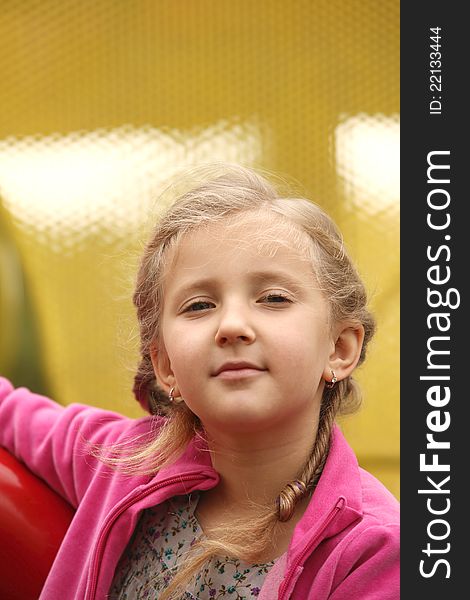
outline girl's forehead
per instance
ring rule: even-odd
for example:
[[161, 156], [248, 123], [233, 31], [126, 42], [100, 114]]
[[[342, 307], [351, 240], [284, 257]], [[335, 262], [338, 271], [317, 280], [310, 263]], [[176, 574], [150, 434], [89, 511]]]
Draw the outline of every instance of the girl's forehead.
[[312, 248], [312, 241], [309, 237], [300, 227], [284, 218], [265, 210], [263, 211], [251, 211], [240, 214], [227, 216], [222, 220], [202, 225], [183, 236], [181, 242], [188, 248], [196, 248], [205, 243], [209, 243], [222, 248], [229, 245], [245, 249], [250, 249], [256, 254], [273, 256], [279, 248], [291, 249], [295, 253], [307, 254], [306, 250]]
[[304, 287], [317, 286], [314, 263], [311, 252], [305, 247], [310, 239], [303, 231], [303, 239], [299, 239], [298, 231], [277, 220], [273, 222], [255, 218], [215, 223], [187, 232], [168, 253], [162, 280], [166, 292], [187, 286], [192, 282], [214, 277], [221, 278], [227, 277], [234, 281], [239, 278], [256, 277], [261, 278], [263, 273], [269, 273], [272, 280], [276, 272], [278, 280], [284, 276], [293, 281], [296, 277]]

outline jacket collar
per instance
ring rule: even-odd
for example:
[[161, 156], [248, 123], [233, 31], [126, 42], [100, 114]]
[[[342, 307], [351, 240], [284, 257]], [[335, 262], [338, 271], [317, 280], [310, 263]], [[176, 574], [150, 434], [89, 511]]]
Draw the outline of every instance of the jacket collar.
[[[316, 538], [318, 543], [325, 538], [335, 535], [355, 521], [361, 518], [363, 513], [361, 480], [358, 463], [354, 453], [336, 424], [333, 429], [329, 454], [324, 467], [321, 477], [304, 514], [295, 527], [289, 551], [293, 555], [297, 555]], [[328, 518], [337, 507], [337, 513], [332, 520]]]

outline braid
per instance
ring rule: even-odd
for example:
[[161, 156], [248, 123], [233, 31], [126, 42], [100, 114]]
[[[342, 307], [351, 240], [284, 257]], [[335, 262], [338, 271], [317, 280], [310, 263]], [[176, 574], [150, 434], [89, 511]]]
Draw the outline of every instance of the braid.
[[287, 484], [278, 496], [279, 517], [279, 521], [284, 522], [289, 520], [292, 516], [298, 501], [314, 490], [320, 478], [322, 472], [329, 452], [331, 433], [340, 400], [339, 389], [333, 389], [331, 390], [325, 390], [321, 409], [319, 422], [316, 439], [310, 456], [305, 465], [303, 470], [297, 479]]

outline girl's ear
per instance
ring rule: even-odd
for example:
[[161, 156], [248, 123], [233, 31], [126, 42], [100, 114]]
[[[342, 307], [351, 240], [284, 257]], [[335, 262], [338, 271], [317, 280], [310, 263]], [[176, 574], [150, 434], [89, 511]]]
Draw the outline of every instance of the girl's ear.
[[364, 327], [360, 324], [343, 323], [338, 325], [335, 331], [335, 339], [334, 348], [329, 357], [329, 361], [325, 368], [323, 376], [326, 381], [330, 381], [332, 377], [331, 371], [333, 370], [338, 380], [344, 379], [352, 373], [359, 360], [364, 338]]
[[165, 348], [159, 348], [155, 345], [151, 345], [150, 354], [153, 367], [157, 380], [166, 390], [168, 392], [170, 388], [175, 386], [175, 378], [171, 368], [170, 362]]

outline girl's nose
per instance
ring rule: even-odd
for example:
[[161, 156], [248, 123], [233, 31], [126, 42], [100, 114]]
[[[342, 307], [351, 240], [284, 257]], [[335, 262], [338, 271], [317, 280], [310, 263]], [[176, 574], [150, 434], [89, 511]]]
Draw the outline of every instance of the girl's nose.
[[240, 308], [233, 307], [222, 312], [217, 332], [216, 333], [215, 340], [218, 345], [225, 345], [241, 341], [246, 344], [250, 344], [254, 342], [256, 338], [255, 331], [249, 322], [248, 315]]

